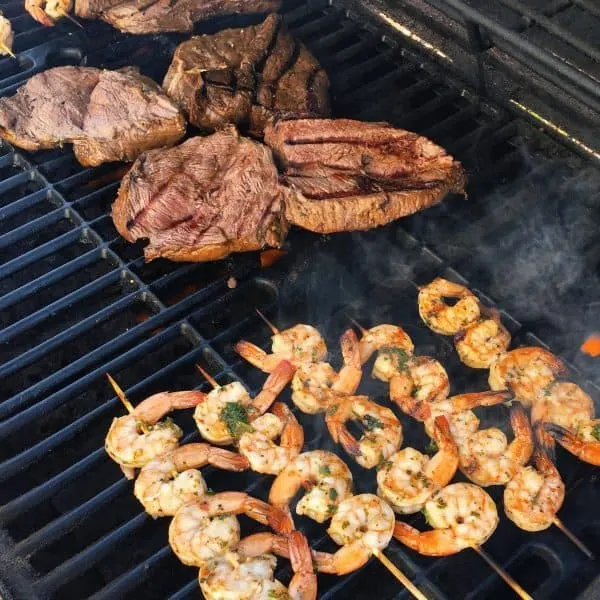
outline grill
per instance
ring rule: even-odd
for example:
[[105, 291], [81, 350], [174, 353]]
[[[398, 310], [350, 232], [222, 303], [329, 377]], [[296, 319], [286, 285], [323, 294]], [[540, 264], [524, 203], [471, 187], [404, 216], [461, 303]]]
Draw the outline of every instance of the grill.
[[[131, 487], [103, 451], [103, 440], [112, 418], [123, 411], [103, 376], [110, 371], [134, 404], [155, 391], [205, 386], [194, 365], [198, 362], [221, 383], [237, 379], [256, 392], [265, 377], [238, 358], [231, 346], [242, 337], [265, 347], [269, 333], [254, 311], [258, 307], [282, 328], [301, 321], [319, 326], [332, 349], [351, 316], [367, 326], [382, 322], [400, 323], [414, 340], [417, 353], [435, 356], [447, 367], [454, 393], [487, 388], [485, 375], [460, 365], [449, 341], [421, 326], [416, 309], [416, 286], [439, 275], [467, 283], [488, 304], [498, 306], [515, 345], [546, 345], [572, 364], [575, 380], [598, 401], [600, 370], [577, 347], [598, 324], [600, 176], [593, 140], [598, 124], [597, 50], [584, 42], [585, 30], [600, 12], [587, 0], [472, 2], [448, 1], [284, 3], [283, 12], [291, 30], [312, 50], [331, 76], [336, 116], [388, 121], [431, 137], [464, 163], [470, 175], [470, 199], [450, 198], [437, 207], [377, 231], [321, 237], [296, 231], [289, 238], [289, 253], [265, 270], [256, 255], [241, 255], [218, 263], [179, 265], [160, 260], [145, 265], [140, 246], [121, 241], [107, 215], [125, 168], [111, 165], [89, 170], [77, 164], [70, 149], [20, 154], [4, 143], [0, 148], [0, 460], [0, 594], [5, 598], [198, 598], [196, 571], [182, 566], [167, 547], [168, 519], [152, 521], [133, 497]], [[160, 82], [180, 36], [123, 36], [101, 23], [90, 23], [80, 32], [67, 23], [45, 30], [25, 15], [19, 0], [0, 3], [14, 26], [18, 61], [0, 60], [0, 94], [10, 94], [35, 72], [57, 65], [82, 64], [114, 68], [133, 63]], [[485, 549], [537, 599], [594, 595], [597, 567], [555, 528], [531, 536], [504, 518]], [[392, 541], [385, 553], [431, 598], [510, 598], [512, 593], [473, 551], [437, 560], [420, 556]], [[600, 522], [596, 508], [599, 484], [593, 469], [561, 452], [559, 466], [569, 490], [560, 517], [593, 551], [600, 552]], [[375, 562], [344, 578], [319, 577], [320, 598], [369, 598], [376, 584], [380, 598], [409, 598], [383, 566]], [[204, 469], [207, 484], [215, 490], [238, 489], [266, 498], [271, 477]], [[300, 414], [308, 449], [333, 447], [321, 419]], [[321, 526], [299, 519], [314, 548], [335, 550]], [[230, 17], [201, 24], [198, 33], [251, 23], [251, 18]], [[374, 475], [352, 465], [358, 492], [374, 490]], [[407, 445], [425, 446], [422, 428], [403, 420]], [[366, 377], [360, 389], [386, 404], [385, 391]], [[189, 441], [198, 437], [190, 414], [177, 417]], [[484, 423], [505, 418], [501, 409], [485, 411]], [[288, 564], [281, 561], [278, 577], [290, 577]], [[501, 488], [491, 492], [501, 508]], [[408, 521], [424, 527], [421, 516]]]

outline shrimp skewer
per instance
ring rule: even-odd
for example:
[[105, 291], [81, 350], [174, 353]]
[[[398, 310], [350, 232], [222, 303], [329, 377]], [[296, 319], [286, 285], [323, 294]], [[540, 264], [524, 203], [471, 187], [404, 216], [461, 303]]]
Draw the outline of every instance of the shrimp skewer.
[[68, 13], [73, 9], [73, 0], [25, 0], [25, 10], [37, 21], [46, 26], [54, 26], [57, 20], [64, 17], [68, 19], [79, 27], [83, 26]]
[[233, 471], [241, 471], [247, 469], [249, 465], [246, 458], [238, 454], [202, 443], [194, 443], [182, 446], [151, 461], [142, 468], [135, 482], [134, 494], [152, 517], [173, 516], [182, 505], [192, 500], [201, 498], [207, 493], [207, 486], [198, 468], [210, 464], [221, 469]]
[[9, 55], [13, 58], [17, 58], [16, 57], [12, 50], [14, 39], [14, 34], [10, 20], [5, 17], [0, 10], [0, 54], [5, 55]]

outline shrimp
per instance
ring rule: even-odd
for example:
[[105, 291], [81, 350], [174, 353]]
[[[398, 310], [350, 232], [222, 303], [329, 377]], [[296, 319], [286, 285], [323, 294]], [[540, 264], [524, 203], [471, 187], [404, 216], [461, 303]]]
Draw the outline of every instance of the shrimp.
[[574, 383], [568, 382], [554, 382], [535, 398], [532, 405], [531, 414], [531, 419], [533, 423], [543, 422], [556, 424], [571, 430], [576, 430], [582, 425], [593, 419], [595, 408], [593, 399]]
[[224, 554], [236, 546], [240, 539], [240, 529], [238, 520], [235, 515], [244, 514], [262, 524], [271, 526], [278, 532], [288, 532], [292, 530], [288, 517], [276, 508], [243, 492], [231, 492], [220, 493], [184, 504], [175, 514], [169, 526], [169, 542], [176, 556], [185, 564], [191, 566], [200, 566], [206, 561]]
[[490, 367], [489, 382], [491, 390], [499, 390], [510, 389], [524, 405], [529, 406], [543, 390], [549, 386], [557, 376], [566, 370], [561, 360], [545, 349], [538, 347], [522, 347], [501, 355]]
[[14, 34], [10, 20], [5, 17], [0, 10], [0, 55], [10, 55], [14, 57], [12, 50], [14, 39]]
[[275, 330], [272, 338], [272, 355], [251, 343], [246, 341], [239, 341], [234, 348], [242, 357], [256, 367], [266, 372], [271, 372], [281, 360], [288, 360], [295, 368], [304, 363], [318, 362], [325, 360], [327, 353], [327, 348], [324, 340], [318, 330], [310, 325], [299, 324], [282, 332]]
[[25, 0], [25, 10], [37, 21], [46, 26], [53, 26], [58, 19], [67, 15], [73, 8], [73, 0]]
[[468, 483], [455, 483], [447, 486], [435, 494], [425, 505], [423, 511], [432, 530], [421, 532], [404, 522], [395, 522], [394, 537], [405, 545], [421, 554], [432, 556], [443, 556], [456, 553], [466, 548], [483, 544], [494, 533], [499, 521], [496, 505], [488, 493], [478, 486]]
[[325, 411], [328, 406], [333, 395], [349, 395], [354, 393], [359, 386], [362, 375], [358, 340], [353, 330], [347, 330], [341, 338], [341, 346], [344, 365], [339, 374], [327, 363], [323, 362], [303, 363], [297, 370], [292, 381], [292, 401], [303, 412], [309, 414], [316, 414]]
[[[481, 311], [478, 299], [472, 292], [462, 285], [438, 277], [427, 285], [420, 288], [418, 296], [418, 305], [420, 317], [429, 328], [436, 333], [443, 335], [454, 335], [478, 319]], [[448, 305], [444, 300], [448, 298], [459, 299], [453, 306]]]
[[428, 404], [446, 399], [450, 390], [449, 378], [443, 366], [437, 360], [424, 356], [411, 358], [407, 362], [404, 371], [390, 380], [390, 399], [396, 403], [403, 412], [419, 420], [425, 420], [426, 408]]
[[502, 325], [498, 312], [487, 309], [491, 316], [487, 318], [483, 318], [469, 325], [454, 336], [455, 347], [461, 361], [469, 367], [480, 369], [487, 369], [501, 354], [505, 353], [510, 344], [511, 336], [507, 329]]
[[579, 426], [576, 432], [572, 432], [565, 428], [555, 424], [545, 424], [545, 430], [554, 438], [569, 452], [581, 460], [588, 463], [596, 466], [600, 466], [600, 419], [595, 419]]
[[249, 467], [247, 459], [238, 454], [202, 443], [194, 443], [182, 446], [151, 461], [142, 468], [134, 486], [134, 494], [152, 517], [173, 516], [182, 505], [189, 501], [203, 497], [208, 489], [198, 468], [208, 464], [230, 471], [241, 471]]
[[440, 450], [431, 458], [412, 448], [406, 448], [396, 453], [379, 468], [377, 475], [378, 495], [388, 502], [396, 512], [407, 514], [418, 512], [432, 495], [450, 482], [454, 475], [458, 466], [458, 449], [451, 435], [447, 418], [439, 415], [435, 420], [434, 429], [434, 438]]
[[407, 333], [400, 327], [388, 324], [382, 324], [367, 330], [361, 328], [362, 336], [360, 342], [360, 358], [361, 364], [366, 363], [375, 352], [379, 351], [373, 367], [372, 376], [386, 382], [396, 373], [406, 359], [413, 355], [414, 345]]
[[217, 387], [206, 395], [204, 401], [197, 405], [194, 414], [194, 419], [199, 430], [204, 439], [214, 444], [221, 445], [229, 445], [243, 433], [250, 430], [250, 423], [269, 408], [291, 379], [293, 375], [293, 368], [289, 362], [282, 360], [269, 376], [260, 392], [253, 400], [241, 383], [235, 381], [224, 386]]
[[[252, 421], [252, 430], [242, 434], [238, 442], [239, 451], [249, 462], [251, 469], [256, 472], [277, 475], [294, 458], [301, 452], [304, 441], [304, 435], [302, 427], [288, 407], [282, 403], [276, 403], [270, 413], [266, 413]], [[280, 437], [280, 445], [278, 446], [272, 441]]]
[[330, 452], [321, 450], [316, 450], [301, 454], [288, 464], [274, 480], [269, 495], [269, 503], [289, 512], [289, 505], [301, 487], [305, 487], [307, 491], [297, 504], [295, 512], [299, 515], [304, 515], [320, 523], [329, 519], [336, 510], [340, 502], [352, 495], [353, 484], [352, 475], [346, 464], [336, 455]]
[[142, 467], [156, 457], [164, 453], [175, 449], [183, 433], [181, 429], [169, 419], [163, 421], [159, 420], [172, 410], [191, 408], [195, 406], [204, 399], [205, 395], [201, 392], [195, 391], [182, 391], [180, 392], [164, 392], [153, 395], [143, 401], [128, 415], [113, 419], [106, 437], [105, 446], [106, 451], [111, 458], [120, 465], [129, 479], [133, 478], [134, 474], [133, 469]]
[[393, 511], [388, 504], [374, 494], [360, 494], [344, 500], [339, 506], [331, 521], [328, 532], [335, 542], [342, 547], [334, 553], [314, 552], [315, 562], [319, 572], [339, 575], [343, 575], [361, 568], [368, 561], [374, 550], [381, 550], [389, 544], [393, 534], [395, 517]]
[[[356, 462], [365, 468], [373, 468], [388, 458], [401, 447], [403, 438], [402, 425], [396, 416], [389, 408], [379, 405], [366, 396], [351, 396], [341, 399], [328, 409], [325, 420], [329, 431], [335, 442], [341, 444], [347, 452], [355, 458]], [[366, 431], [358, 442], [348, 429], [346, 423], [351, 420], [359, 421]]]
[[515, 403], [511, 408], [510, 417], [514, 438], [509, 444], [505, 435], [500, 429], [493, 427], [477, 431], [458, 444], [459, 448], [459, 463], [461, 471], [472, 481], [480, 486], [501, 485], [507, 484], [515, 475], [521, 466], [525, 465], [529, 460], [533, 451], [533, 436], [527, 415], [521, 404]]

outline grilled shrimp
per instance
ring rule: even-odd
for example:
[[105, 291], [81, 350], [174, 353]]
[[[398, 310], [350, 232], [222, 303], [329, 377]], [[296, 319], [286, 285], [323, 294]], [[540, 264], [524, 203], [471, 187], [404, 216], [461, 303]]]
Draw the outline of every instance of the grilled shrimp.
[[450, 389], [449, 378], [443, 366], [437, 360], [424, 356], [411, 358], [406, 362], [404, 371], [390, 379], [390, 399], [397, 404], [402, 411], [418, 420], [425, 420], [426, 416], [427, 404], [438, 402], [447, 398]]
[[373, 367], [372, 376], [386, 382], [401, 370], [403, 363], [414, 353], [414, 344], [406, 332], [398, 326], [383, 323], [368, 330], [361, 329], [362, 335], [359, 348], [361, 365], [366, 363], [375, 352], [379, 351]]
[[[252, 430], [242, 434], [238, 442], [239, 451], [249, 462], [251, 469], [256, 472], [276, 475], [294, 458], [301, 452], [304, 441], [304, 435], [302, 427], [288, 407], [282, 403], [275, 403], [271, 412], [266, 413], [252, 421]], [[273, 440], [280, 437], [280, 445], [276, 445]]]
[[297, 504], [296, 509], [297, 514], [306, 516], [320, 523], [330, 518], [342, 501], [352, 494], [353, 483], [351, 472], [345, 463], [337, 455], [321, 449], [301, 454], [288, 464], [274, 480], [269, 495], [269, 502], [275, 506], [287, 511], [291, 502], [301, 487], [305, 487], [307, 491]]
[[[401, 423], [390, 409], [376, 403], [366, 396], [350, 396], [339, 400], [328, 409], [325, 420], [329, 431], [335, 442], [341, 444], [347, 452], [355, 458], [356, 462], [365, 468], [375, 467], [398, 450], [402, 443], [403, 436]], [[352, 420], [360, 422], [365, 432], [358, 442], [347, 427], [347, 422]]]
[[341, 346], [344, 365], [338, 375], [328, 362], [316, 362], [304, 363], [299, 366], [292, 381], [292, 401], [303, 412], [309, 414], [315, 414], [325, 411], [330, 402], [332, 395], [346, 395], [353, 394], [359, 386], [362, 374], [358, 341], [355, 334], [352, 330], [348, 330], [341, 338]]
[[268, 409], [292, 378], [294, 369], [288, 361], [281, 361], [267, 379], [260, 393], [253, 400], [242, 384], [235, 381], [226, 385], [215, 388], [205, 396], [204, 401], [198, 404], [194, 413], [194, 419], [201, 434], [206, 440], [214, 444], [223, 445], [232, 444], [242, 433], [251, 429], [249, 423]]
[[271, 372], [281, 360], [287, 360], [296, 368], [305, 363], [318, 362], [326, 359], [327, 353], [326, 344], [318, 330], [310, 325], [299, 324], [291, 328], [275, 333], [272, 337], [272, 351], [271, 355], [252, 343], [245, 341], [238, 342], [234, 348], [242, 357], [256, 367], [266, 372]]
[[13, 56], [12, 51], [13, 44], [14, 40], [14, 34], [10, 20], [4, 16], [0, 10], [0, 55], [5, 55], [9, 54]]
[[183, 563], [190, 566], [201, 566], [203, 562], [224, 554], [235, 547], [240, 539], [239, 522], [235, 515], [243, 514], [264, 525], [272, 526], [278, 531], [289, 532], [292, 528], [286, 515], [276, 508], [243, 492], [221, 492], [212, 496], [206, 496], [202, 499], [189, 502], [181, 507], [175, 514], [169, 526], [169, 542], [174, 552]]
[[545, 429], [550, 435], [556, 439], [562, 447], [581, 460], [588, 463], [596, 466], [600, 466], [600, 419], [595, 419], [579, 426], [576, 432], [574, 432], [555, 424], [546, 424]]
[[529, 460], [533, 451], [533, 435], [526, 412], [518, 402], [511, 407], [510, 417], [514, 438], [509, 444], [503, 431], [495, 427], [479, 430], [458, 443], [459, 451], [459, 464], [462, 472], [472, 481], [480, 486], [499, 485], [507, 484], [515, 475], [521, 466], [525, 465]]
[[132, 479], [134, 475], [133, 469], [142, 467], [156, 457], [164, 453], [175, 449], [183, 433], [181, 429], [169, 419], [163, 421], [159, 420], [173, 410], [190, 408], [195, 406], [204, 399], [204, 393], [196, 391], [182, 391], [180, 392], [164, 392], [153, 395], [143, 401], [128, 415], [113, 419], [105, 440], [105, 448], [110, 457], [119, 464], [128, 478]]
[[582, 425], [593, 419], [595, 408], [593, 399], [578, 386], [570, 382], [554, 382], [535, 398], [532, 405], [531, 414], [531, 419], [533, 423], [543, 422], [556, 424], [571, 430], [576, 430]]
[[210, 464], [221, 469], [236, 471], [247, 469], [249, 465], [247, 459], [238, 454], [202, 443], [194, 443], [182, 446], [151, 461], [142, 468], [135, 482], [134, 493], [137, 498], [152, 517], [173, 516], [182, 505], [189, 501], [203, 497], [208, 489], [198, 468]]
[[[429, 328], [436, 333], [443, 335], [454, 335], [478, 319], [480, 315], [480, 305], [476, 296], [464, 286], [438, 277], [426, 286], [420, 288], [418, 296], [418, 305], [420, 317]], [[444, 301], [449, 298], [459, 299], [452, 307]]]
[[510, 389], [524, 405], [529, 406], [543, 390], [547, 388], [557, 376], [565, 371], [565, 367], [561, 360], [545, 349], [538, 347], [522, 347], [501, 355], [490, 367], [489, 382], [491, 390], [499, 390]]
[[465, 328], [460, 330], [454, 337], [455, 348], [461, 361], [469, 367], [481, 369], [487, 369], [502, 354], [508, 349], [511, 339], [510, 332], [501, 324], [499, 313], [488, 308], [489, 317], [480, 319], [472, 323]]
[[397, 521], [394, 530], [394, 537], [402, 543], [421, 554], [432, 556], [441, 556], [453, 554], [472, 546], [483, 544], [494, 533], [499, 520], [496, 505], [490, 496], [480, 487], [467, 483], [455, 483], [447, 486], [435, 494], [425, 505], [423, 511], [432, 530], [421, 532], [405, 523]]
[[393, 511], [388, 504], [374, 494], [360, 494], [346, 499], [339, 506], [331, 521], [328, 532], [335, 542], [342, 547], [334, 553], [314, 552], [315, 561], [318, 571], [337, 575], [343, 575], [360, 568], [368, 561], [374, 549], [381, 550], [389, 544], [393, 533], [395, 517]]
[[407, 514], [418, 512], [432, 495], [450, 482], [454, 475], [458, 466], [458, 450], [450, 431], [447, 419], [443, 415], [435, 418], [434, 430], [434, 438], [440, 450], [431, 458], [412, 448], [406, 448], [393, 455], [389, 460], [384, 462], [377, 473], [378, 495], [388, 502], [396, 512]]
[[66, 15], [73, 7], [73, 0], [25, 0], [25, 10], [37, 21], [46, 26], [53, 26], [57, 20]]

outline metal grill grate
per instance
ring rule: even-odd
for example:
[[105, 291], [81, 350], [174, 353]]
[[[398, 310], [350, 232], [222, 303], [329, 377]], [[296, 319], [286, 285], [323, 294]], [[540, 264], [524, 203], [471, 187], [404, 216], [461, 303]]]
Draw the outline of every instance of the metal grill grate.
[[[204, 384], [193, 366], [197, 361], [221, 382], [239, 379], [255, 391], [264, 378], [236, 357], [231, 345], [241, 337], [265, 345], [268, 333], [254, 313], [256, 307], [270, 314], [283, 327], [297, 321], [319, 324], [332, 348], [350, 313], [367, 325], [388, 320], [406, 325], [419, 353], [437, 356], [447, 366], [455, 392], [485, 388], [485, 378], [458, 365], [450, 344], [418, 325], [415, 302], [416, 285], [439, 275], [458, 277], [451, 264], [494, 297], [504, 297], [517, 314], [524, 314], [522, 304], [487, 279], [472, 250], [488, 236], [502, 236], [520, 214], [495, 208], [495, 193], [504, 194], [506, 181], [533, 186], [532, 194], [544, 192], [546, 184], [530, 172], [555, 168], [543, 156], [551, 156], [580, 169], [580, 160], [526, 123], [464, 89], [415, 47], [382, 35], [335, 3], [316, 2], [284, 7], [290, 28], [314, 51], [332, 78], [336, 115], [385, 120], [430, 136], [464, 161], [471, 175], [471, 202], [450, 198], [442, 206], [379, 231], [322, 238], [297, 231], [290, 238], [291, 252], [268, 270], [262, 270], [256, 255], [242, 255], [215, 264], [177, 265], [160, 260], [144, 265], [140, 247], [120, 240], [107, 215], [124, 168], [113, 165], [84, 170], [67, 149], [22, 156], [4, 144], [0, 150], [0, 376], [2, 380], [0, 411], [0, 526], [0, 571], [15, 598], [197, 598], [195, 571], [181, 566], [166, 545], [168, 520], [153, 521], [141, 511], [128, 483], [103, 451], [103, 441], [111, 419], [122, 411], [103, 377], [107, 370], [118, 380], [134, 403], [156, 391], [172, 388], [184, 389]], [[160, 81], [178, 36], [125, 37], [97, 22], [73, 33], [68, 23], [44, 30], [22, 14], [21, 1], [0, 3], [14, 24], [19, 62], [0, 60], [0, 93], [9, 93], [35, 72], [57, 64], [84, 64], [113, 68], [133, 63]], [[556, 530], [530, 537], [505, 520], [486, 548], [538, 599], [578, 593], [595, 574], [586, 559]], [[409, 553], [394, 541], [386, 553], [432, 598], [499, 598], [508, 594], [503, 584], [473, 553], [435, 560]], [[561, 466], [570, 488], [562, 519], [595, 550], [600, 550], [600, 528], [592, 501], [598, 485], [590, 469], [561, 455]], [[378, 563], [344, 578], [320, 577], [321, 598], [370, 597], [375, 580], [382, 598], [408, 597]], [[600, 377], [558, 332], [537, 321], [525, 325], [503, 313], [516, 343], [541, 343], [530, 330], [572, 359], [598, 384]], [[246, 473], [232, 474], [206, 469], [206, 481], [214, 490], [245, 489], [265, 498], [271, 478]], [[332, 446], [321, 420], [300, 415], [309, 448]], [[312, 521], [300, 521], [315, 547], [330, 550], [335, 547]], [[595, 268], [600, 254], [591, 232], [580, 231], [588, 262]], [[203, 25], [201, 32], [242, 25], [249, 20], [226, 18]], [[354, 469], [359, 491], [373, 490], [374, 477]], [[423, 434], [405, 420], [407, 443], [423, 444]], [[180, 418], [188, 441], [197, 436], [190, 415]], [[363, 389], [384, 401], [381, 387], [366, 381]], [[459, 239], [467, 229], [472, 243], [461, 245]], [[228, 278], [235, 277], [238, 287], [228, 288]], [[586, 386], [597, 400], [598, 389]]]

